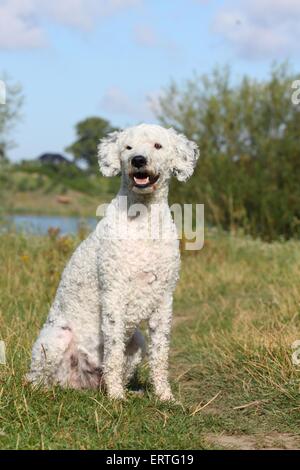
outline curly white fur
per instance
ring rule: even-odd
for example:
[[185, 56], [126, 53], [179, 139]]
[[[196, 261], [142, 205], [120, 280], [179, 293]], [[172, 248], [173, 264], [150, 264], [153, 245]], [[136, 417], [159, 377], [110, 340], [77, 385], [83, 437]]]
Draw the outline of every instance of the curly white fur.
[[[33, 384], [56, 385], [75, 388], [99, 388], [104, 384], [110, 397], [123, 399], [125, 385], [133, 375], [145, 352], [145, 340], [138, 328], [143, 319], [148, 322], [150, 341], [149, 351], [151, 375], [156, 395], [163, 400], [173, 399], [168, 379], [168, 356], [173, 294], [178, 276], [180, 260], [178, 238], [167, 202], [169, 180], [173, 173], [181, 182], [191, 176], [198, 156], [197, 146], [182, 135], [178, 134], [172, 129], [165, 129], [159, 126], [143, 124], [120, 132], [113, 132], [99, 144], [99, 162], [102, 173], [107, 177], [122, 173], [120, 192], [107, 208], [106, 213], [94, 232], [77, 248], [64, 271], [55, 299], [47, 319], [33, 348], [31, 369], [27, 377]], [[142, 154], [147, 160], [147, 170], [160, 178], [148, 189], [136, 187], [131, 176], [132, 168], [132, 157]], [[150, 208], [155, 204], [159, 207], [160, 216], [154, 223], [162, 232], [159, 238], [149, 235]], [[147, 210], [136, 214], [132, 211], [137, 203], [143, 203]], [[120, 224], [126, 226], [127, 234], [126, 239], [120, 235]], [[128, 211], [124, 211], [122, 195], [127, 197]], [[159, 143], [162, 148], [156, 148], [154, 143]]]

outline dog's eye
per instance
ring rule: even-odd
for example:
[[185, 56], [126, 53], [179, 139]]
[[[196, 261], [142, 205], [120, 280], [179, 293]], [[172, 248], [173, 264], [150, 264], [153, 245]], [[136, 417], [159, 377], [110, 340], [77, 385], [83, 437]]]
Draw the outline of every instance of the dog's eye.
[[129, 146], [126, 146], [127, 151], [128, 150], [132, 150], [132, 147], [128, 145]]
[[158, 143], [156, 143], [155, 142], [154, 147], [159, 150], [160, 149], [162, 148], [162, 145]]

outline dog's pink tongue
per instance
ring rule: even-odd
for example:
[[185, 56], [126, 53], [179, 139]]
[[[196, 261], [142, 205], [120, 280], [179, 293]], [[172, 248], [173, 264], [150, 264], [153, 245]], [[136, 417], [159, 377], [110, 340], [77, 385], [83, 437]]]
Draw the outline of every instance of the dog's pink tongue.
[[144, 178], [140, 178], [134, 177], [134, 180], [136, 184], [145, 185], [143, 184], [148, 184], [149, 182], [149, 177]]

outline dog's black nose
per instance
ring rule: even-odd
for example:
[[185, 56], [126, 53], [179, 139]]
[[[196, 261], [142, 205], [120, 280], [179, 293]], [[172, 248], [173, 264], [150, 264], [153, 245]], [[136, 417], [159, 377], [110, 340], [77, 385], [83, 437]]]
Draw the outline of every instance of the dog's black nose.
[[136, 168], [140, 168], [146, 165], [147, 161], [145, 157], [140, 155], [139, 155], [132, 158], [132, 165]]

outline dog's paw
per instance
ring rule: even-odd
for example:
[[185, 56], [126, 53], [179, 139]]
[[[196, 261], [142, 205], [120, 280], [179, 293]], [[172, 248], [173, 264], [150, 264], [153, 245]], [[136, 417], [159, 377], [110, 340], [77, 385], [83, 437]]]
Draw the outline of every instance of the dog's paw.
[[138, 389], [136, 390], [129, 390], [128, 393], [130, 396], [137, 397], [143, 397], [145, 395], [145, 391], [142, 389]]
[[175, 403], [176, 401], [171, 391], [172, 390], [166, 390], [156, 394], [158, 399], [161, 401], [166, 402], [171, 402]]
[[124, 401], [126, 398], [125, 394], [123, 390], [112, 390], [108, 393], [108, 397], [113, 400], [115, 400]]

